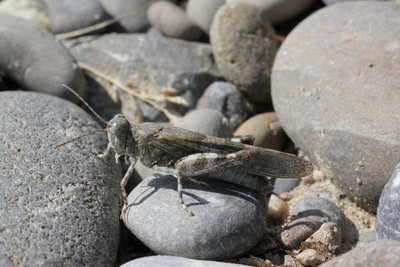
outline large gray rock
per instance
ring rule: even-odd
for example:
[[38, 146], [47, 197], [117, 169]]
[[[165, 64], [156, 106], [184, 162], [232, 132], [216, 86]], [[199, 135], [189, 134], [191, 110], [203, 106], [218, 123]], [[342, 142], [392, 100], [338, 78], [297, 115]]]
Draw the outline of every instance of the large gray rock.
[[400, 134], [399, 114], [395, 108], [400, 102], [400, 92], [397, 87], [400, 82], [400, 57], [398, 40], [400, 39], [400, 5], [387, 2], [366, 2], [362, 1], [337, 4], [319, 10], [302, 22], [290, 33], [277, 54], [272, 73], [272, 93], [273, 103], [280, 122], [288, 135], [323, 171], [333, 177], [333, 182], [362, 207], [372, 210], [376, 209], [381, 191], [396, 163], [400, 161]]
[[75, 64], [73, 59], [64, 46], [54, 39], [54, 37], [45, 29], [31, 21], [8, 15], [0, 14], [0, 23], [1, 27], [0, 36], [0, 71], [14, 80], [25, 89], [37, 91], [62, 97], [77, 102], [77, 99], [67, 90], [61, 84], [67, 84], [81, 95], [84, 95], [85, 82], [82, 74]]
[[377, 266], [384, 267], [395, 267], [399, 266], [400, 258], [400, 242], [393, 240], [383, 240], [381, 241], [377, 241], [371, 242], [368, 246], [356, 248], [321, 265], [321, 267], [339, 267], [343, 266], [352, 267], [356, 267], [360, 266], [367, 267], [373, 267]]
[[[127, 81], [139, 87], [141, 91], [146, 91], [152, 94], [157, 94], [158, 90], [172, 87], [178, 89], [178, 94], [187, 100], [190, 106], [176, 108], [176, 105], [167, 105], [173, 110], [183, 113], [194, 106], [197, 100], [207, 87], [211, 83], [219, 76], [217, 68], [212, 59], [212, 53], [210, 45], [163, 37], [160, 33], [152, 31], [147, 34], [108, 34], [94, 39], [89, 37], [78, 38], [80, 44], [71, 46], [70, 52], [76, 59], [93, 67], [103, 73], [120, 81]], [[151, 106], [141, 103], [141, 112], [137, 113], [144, 121], [159, 121], [166, 120], [165, 116]], [[123, 106], [129, 106], [131, 98], [125, 94], [121, 94], [121, 101]], [[70, 42], [76, 43], [77, 39]]]
[[380, 197], [376, 220], [375, 228], [376, 234], [378, 239], [391, 239], [400, 240], [400, 174], [400, 164], [398, 164], [395, 169], [391, 177], [388, 182], [385, 186], [383, 191]]
[[215, 15], [210, 30], [210, 40], [217, 65], [223, 77], [228, 81], [233, 83], [248, 96], [251, 101], [258, 103], [267, 103], [270, 99], [270, 77], [272, 65], [277, 47], [277, 43], [274, 30], [269, 22], [262, 19], [260, 10], [251, 5], [240, 3], [231, 3], [221, 6]]
[[204, 179], [205, 184], [195, 183], [189, 180], [183, 180], [183, 198], [185, 203], [195, 216], [190, 216], [181, 206], [178, 198], [176, 177], [156, 174], [141, 182], [128, 196], [129, 207], [123, 219], [126, 226], [145, 244], [156, 253], [198, 259], [222, 259], [233, 258], [249, 251], [261, 240], [266, 229], [266, 217], [267, 209], [264, 198], [258, 193], [229, 183], [222, 182], [212, 179]]
[[11, 91], [0, 93], [0, 167], [0, 248], [0, 266], [62, 266], [66, 265], [77, 266], [111, 266], [115, 264], [119, 239], [120, 188], [119, 183], [121, 175], [120, 171], [111, 158], [107, 160], [99, 160], [94, 156], [105, 148], [107, 142], [104, 134], [97, 134], [56, 149], [55, 146], [67, 140], [100, 127], [86, 112], [70, 102], [54, 97], [39, 93]]

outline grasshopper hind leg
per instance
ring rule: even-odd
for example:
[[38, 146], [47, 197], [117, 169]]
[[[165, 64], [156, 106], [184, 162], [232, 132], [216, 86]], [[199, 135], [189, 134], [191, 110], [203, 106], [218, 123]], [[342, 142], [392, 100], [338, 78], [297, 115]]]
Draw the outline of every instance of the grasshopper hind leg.
[[190, 216], [194, 216], [194, 215], [186, 205], [184, 202], [183, 197], [183, 189], [182, 180], [183, 178], [180, 171], [172, 168], [162, 167], [154, 166], [153, 168], [158, 171], [166, 174], [173, 175], [177, 180], [177, 188], [179, 200], [182, 207], [189, 215]]

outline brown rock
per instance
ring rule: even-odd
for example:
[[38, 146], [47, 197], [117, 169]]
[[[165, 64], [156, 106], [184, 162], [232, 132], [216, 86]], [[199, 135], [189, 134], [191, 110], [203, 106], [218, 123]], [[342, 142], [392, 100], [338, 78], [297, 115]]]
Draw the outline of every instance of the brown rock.
[[316, 250], [312, 249], [306, 249], [297, 255], [296, 258], [299, 262], [305, 266], [315, 266], [319, 264], [323, 261], [322, 257]]
[[252, 135], [255, 139], [254, 145], [267, 148], [278, 150], [282, 150], [286, 142], [286, 136], [278, 119], [274, 112], [268, 112], [254, 116], [247, 120], [235, 131], [234, 135], [239, 136]]
[[335, 253], [339, 249], [342, 242], [342, 232], [339, 226], [335, 223], [331, 222], [323, 223], [320, 228], [305, 241], [301, 245], [301, 249], [304, 250], [307, 248], [312, 248], [324, 254], [327, 253]]
[[278, 240], [284, 245], [289, 248], [297, 248], [301, 242], [305, 240], [313, 234], [319, 227], [317, 223], [310, 219], [306, 218], [301, 218], [293, 221], [289, 223], [287, 227], [280, 232], [277, 236]]

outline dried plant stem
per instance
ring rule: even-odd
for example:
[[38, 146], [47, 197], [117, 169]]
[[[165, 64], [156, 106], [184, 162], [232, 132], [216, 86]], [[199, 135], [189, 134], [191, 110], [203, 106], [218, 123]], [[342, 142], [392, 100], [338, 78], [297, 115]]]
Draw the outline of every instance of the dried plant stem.
[[149, 4], [145, 5], [144, 5], [140, 8], [134, 11], [109, 20], [104, 21], [97, 24], [86, 27], [81, 29], [55, 35], [56, 39], [67, 39], [79, 36], [93, 32], [104, 28], [110, 25], [130, 17], [135, 17], [139, 14], [144, 10], [148, 8]]
[[147, 97], [142, 95], [134, 90], [134, 89], [129, 87], [123, 83], [109, 76], [90, 66], [82, 62], [78, 61], [77, 63], [80, 68], [93, 74], [117, 86], [122, 90], [127, 93], [147, 103], [164, 113], [167, 117], [172, 123], [177, 121], [180, 117], [176, 116], [172, 114], [166, 109], [162, 107]]

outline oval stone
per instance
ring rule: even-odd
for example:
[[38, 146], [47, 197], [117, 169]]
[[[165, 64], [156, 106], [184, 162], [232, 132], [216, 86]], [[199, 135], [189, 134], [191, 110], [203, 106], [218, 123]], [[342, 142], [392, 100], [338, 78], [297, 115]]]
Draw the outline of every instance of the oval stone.
[[314, 13], [296, 27], [288, 36], [277, 54], [272, 73], [272, 93], [273, 103], [280, 122], [288, 135], [323, 171], [333, 178], [333, 182], [341, 188], [347, 196], [354, 199], [361, 207], [375, 211], [380, 194], [393, 168], [400, 160], [400, 116], [395, 107], [400, 103], [400, 92], [398, 88], [400, 81], [400, 5], [387, 2], [367, 2], [361, 1], [335, 4], [322, 9]]
[[213, 52], [219, 71], [226, 80], [233, 83], [248, 96], [251, 101], [258, 103], [267, 103], [270, 99], [270, 77], [272, 65], [277, 47], [277, 43], [274, 31], [270, 23], [266, 20], [262, 20], [260, 10], [254, 6], [242, 3], [230, 3], [222, 6], [217, 12], [211, 25], [210, 34], [210, 40]]
[[204, 179], [205, 184], [195, 183], [190, 180], [183, 180], [183, 199], [194, 216], [190, 216], [180, 204], [177, 189], [177, 182], [175, 177], [156, 174], [141, 182], [128, 196], [129, 207], [123, 219], [126, 226], [145, 244], [156, 253], [198, 259], [220, 259], [233, 258], [249, 251], [261, 240], [265, 231], [267, 208], [261, 194], [232, 184], [218, 181], [214, 179]]
[[377, 214], [376, 220], [375, 227], [376, 234], [378, 239], [391, 239], [400, 240], [400, 186], [400, 164], [398, 164], [395, 169], [391, 177], [388, 182], [385, 186], [383, 191], [380, 197]]
[[58, 148], [54, 146], [100, 127], [85, 111], [68, 101], [40, 93], [13, 91], [0, 92], [0, 215], [0, 266], [13, 266], [89, 266], [114, 266], [116, 260], [119, 238], [119, 218], [121, 203], [121, 192], [119, 184], [121, 175], [119, 168], [111, 157], [105, 160], [96, 159], [96, 154], [105, 149], [107, 141], [103, 132]]
[[44, 28], [33, 22], [16, 17], [3, 14], [0, 14], [0, 23], [1, 27], [0, 36], [0, 70], [7, 76], [14, 80], [25, 89], [51, 94], [76, 102], [79, 100], [61, 85], [66, 83], [81, 95], [84, 95], [85, 81], [83, 75], [76, 65], [73, 58], [62, 44], [55, 40], [53, 36]]

